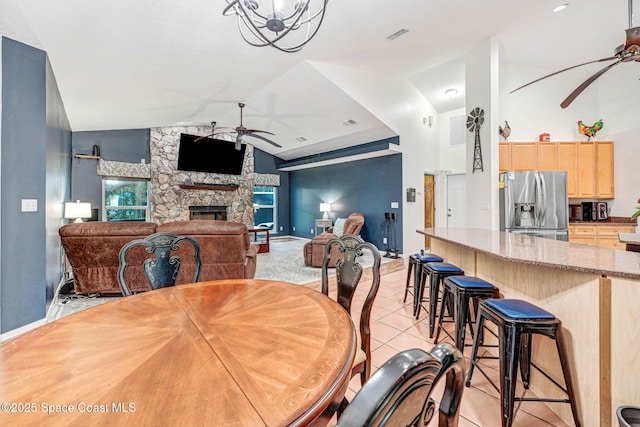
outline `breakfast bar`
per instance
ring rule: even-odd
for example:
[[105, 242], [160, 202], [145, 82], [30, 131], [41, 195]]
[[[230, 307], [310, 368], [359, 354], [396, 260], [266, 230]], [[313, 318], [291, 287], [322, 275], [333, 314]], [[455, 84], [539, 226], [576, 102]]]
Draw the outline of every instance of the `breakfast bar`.
[[[475, 228], [427, 228], [416, 230], [429, 238], [431, 250], [464, 270], [466, 275], [476, 276], [492, 283], [500, 289], [501, 297], [523, 299], [555, 314], [562, 322], [580, 414], [584, 426], [617, 426], [615, 411], [621, 405], [638, 405], [640, 401], [640, 274], [640, 254], [530, 236]], [[533, 360], [549, 369], [553, 377], [562, 383], [562, 375], [552, 341], [545, 338], [535, 337]], [[542, 395], [561, 397], [561, 392], [541, 375], [534, 375], [530, 386], [533, 391]], [[563, 404], [548, 404], [568, 425], [572, 425], [570, 407]]]

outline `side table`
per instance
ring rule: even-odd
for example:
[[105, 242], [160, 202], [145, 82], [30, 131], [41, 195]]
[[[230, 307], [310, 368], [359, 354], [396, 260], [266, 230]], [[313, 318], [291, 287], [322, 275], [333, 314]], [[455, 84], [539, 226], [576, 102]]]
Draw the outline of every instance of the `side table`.
[[[318, 235], [325, 231], [326, 231], [326, 229], [332, 226], [332, 222], [331, 219], [315, 219], [315, 231], [316, 235]], [[318, 233], [318, 228], [322, 229], [320, 233]]]
[[250, 241], [259, 245], [259, 249], [258, 253], [268, 253], [270, 250], [270, 238], [269, 229], [265, 228], [251, 228], [253, 229], [248, 229], [248, 233], [252, 234]]

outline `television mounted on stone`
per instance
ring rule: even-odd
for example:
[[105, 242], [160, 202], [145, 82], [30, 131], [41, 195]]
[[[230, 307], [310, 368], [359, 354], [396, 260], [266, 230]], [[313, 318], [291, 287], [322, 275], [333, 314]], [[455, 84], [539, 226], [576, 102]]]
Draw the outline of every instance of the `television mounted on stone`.
[[242, 144], [240, 150], [236, 150], [234, 142], [227, 141], [210, 137], [203, 138], [199, 136], [181, 133], [178, 155], [177, 169], [181, 171], [187, 171], [213, 173], [219, 174], [242, 175], [244, 158], [245, 157], [246, 145]]

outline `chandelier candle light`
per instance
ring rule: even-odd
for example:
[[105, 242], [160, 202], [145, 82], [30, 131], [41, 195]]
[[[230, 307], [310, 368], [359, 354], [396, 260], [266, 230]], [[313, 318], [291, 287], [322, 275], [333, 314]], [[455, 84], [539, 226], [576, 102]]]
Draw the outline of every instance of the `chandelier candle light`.
[[328, 0], [225, 0], [227, 5], [223, 12], [224, 16], [236, 15], [240, 33], [243, 39], [252, 46], [261, 47], [270, 46], [287, 53], [297, 52], [315, 36], [323, 20]]

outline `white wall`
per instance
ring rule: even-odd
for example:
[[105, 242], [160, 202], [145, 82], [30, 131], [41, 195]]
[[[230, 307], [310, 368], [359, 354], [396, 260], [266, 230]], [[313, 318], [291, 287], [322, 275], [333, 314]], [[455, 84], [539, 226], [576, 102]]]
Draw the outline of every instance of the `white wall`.
[[403, 195], [402, 205], [403, 209], [403, 244], [405, 253], [415, 252], [424, 246], [424, 238], [415, 231], [424, 227], [424, 206], [423, 181], [424, 173], [436, 170], [439, 162], [438, 120], [434, 120], [434, 124], [431, 128], [422, 120], [430, 115], [437, 115], [435, 109], [409, 81], [374, 72], [364, 72], [360, 70], [326, 64], [313, 63], [317, 69], [397, 133], [400, 137], [400, 144], [403, 154], [403, 188], [417, 188], [416, 202], [407, 202]]
[[439, 114], [435, 121], [438, 121], [438, 138], [440, 146], [439, 153], [439, 162], [438, 169], [454, 173], [465, 173], [467, 160], [466, 153], [466, 144], [454, 146], [450, 146], [450, 118], [458, 116], [464, 116], [466, 121], [466, 111], [464, 107]]
[[467, 139], [466, 167], [467, 177], [467, 226], [490, 229], [497, 229], [499, 224], [498, 190], [497, 186], [498, 176], [498, 138], [497, 134], [499, 105], [498, 96], [498, 46], [495, 39], [488, 39], [476, 46], [468, 56], [465, 64], [466, 107], [467, 113], [478, 107], [484, 110], [484, 123], [480, 130], [483, 165], [483, 171], [477, 170], [473, 173], [475, 133], [468, 132]]

